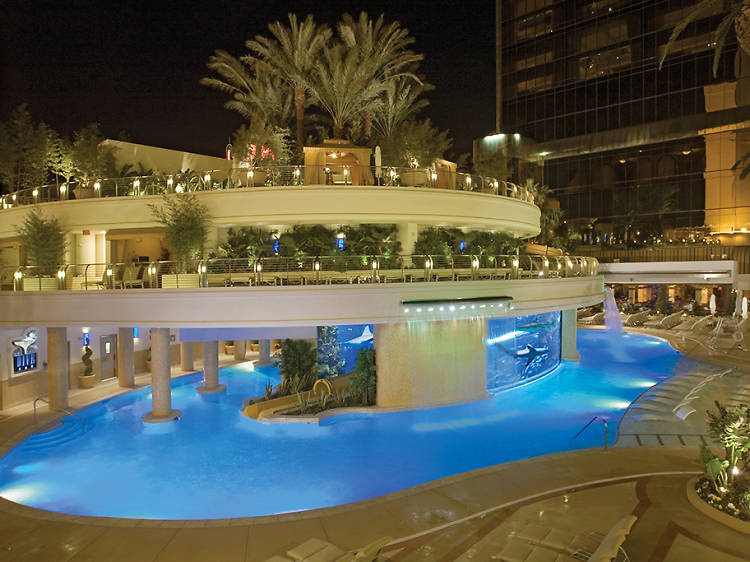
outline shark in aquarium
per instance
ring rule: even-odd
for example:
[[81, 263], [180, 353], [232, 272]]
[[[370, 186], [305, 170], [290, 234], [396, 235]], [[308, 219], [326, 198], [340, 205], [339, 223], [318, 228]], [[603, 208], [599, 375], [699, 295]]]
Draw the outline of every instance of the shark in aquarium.
[[540, 348], [535, 347], [530, 344], [526, 346], [526, 348], [519, 351], [512, 351], [507, 349], [501, 345], [497, 344], [504, 352], [518, 359], [525, 359], [526, 363], [524, 367], [524, 372], [536, 358], [549, 354], [549, 348], [542, 347]]
[[535, 333], [544, 330], [553, 326], [554, 324], [553, 322], [543, 323], [537, 322], [539, 321], [535, 321], [525, 325], [517, 326], [517, 331], [522, 331], [525, 333]]

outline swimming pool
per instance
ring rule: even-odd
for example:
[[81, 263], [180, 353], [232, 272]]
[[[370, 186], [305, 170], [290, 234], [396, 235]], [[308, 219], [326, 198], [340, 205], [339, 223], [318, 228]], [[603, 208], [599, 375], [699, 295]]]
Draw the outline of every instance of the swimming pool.
[[614, 442], [614, 427], [628, 404], [649, 386], [671, 375], [680, 355], [664, 341], [639, 335], [583, 330], [577, 334], [581, 363], [564, 363], [548, 375], [527, 385], [497, 393], [492, 399], [465, 405], [387, 414], [352, 414], [329, 417], [319, 424], [265, 424], [247, 418], [238, 413], [244, 398], [263, 394], [264, 384], [280, 380], [274, 369], [254, 369], [248, 364], [221, 370], [220, 382], [227, 385], [227, 393], [203, 396], [194, 390], [203, 381], [200, 373], [173, 380], [173, 407], [182, 410], [182, 417], [175, 423], [143, 424], [140, 416], [151, 409], [150, 387], [102, 401], [79, 412], [87, 427], [70, 418], [61, 426], [45, 434], [32, 436], [0, 458], [0, 495], [8, 500], [51, 511], [82, 515], [161, 519], [206, 519], [257, 516], [332, 506], [375, 497], [442, 477], [486, 466], [560, 451], [602, 445], [603, 427], [594, 425], [574, 441], [573, 436], [595, 414], [610, 420], [610, 442]]

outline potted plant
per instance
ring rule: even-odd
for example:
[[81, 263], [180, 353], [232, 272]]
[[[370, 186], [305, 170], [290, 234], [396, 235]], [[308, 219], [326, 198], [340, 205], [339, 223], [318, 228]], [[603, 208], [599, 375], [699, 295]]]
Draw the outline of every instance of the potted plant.
[[64, 232], [57, 218], [53, 217], [47, 218], [39, 207], [35, 207], [26, 216], [18, 231], [20, 239], [29, 263], [37, 268], [36, 275], [31, 275], [23, 278], [23, 290], [56, 290], [61, 282], [65, 282], [64, 278], [58, 279], [56, 274], [63, 262], [66, 243]]
[[225, 353], [228, 355], [233, 355], [235, 350], [234, 342], [233, 340], [229, 340], [225, 342], [225, 347], [224, 345]]
[[207, 207], [199, 201], [196, 195], [192, 193], [182, 193], [163, 196], [164, 204], [160, 207], [156, 205], [149, 205], [154, 217], [166, 227], [165, 237], [167, 245], [172, 252], [177, 262], [177, 273], [162, 275], [162, 287], [199, 287], [199, 276], [194, 260], [202, 258], [205, 244], [210, 224], [210, 217]]
[[81, 359], [84, 366], [83, 373], [78, 376], [79, 388], [91, 388], [94, 386], [96, 378], [93, 370], [93, 366], [91, 358], [93, 352], [89, 346], [87, 345]]

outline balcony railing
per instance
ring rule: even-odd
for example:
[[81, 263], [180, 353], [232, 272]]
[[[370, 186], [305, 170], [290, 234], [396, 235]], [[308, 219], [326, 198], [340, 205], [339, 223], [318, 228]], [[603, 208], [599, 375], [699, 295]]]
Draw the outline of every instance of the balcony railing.
[[492, 256], [461, 255], [449, 256], [405, 255], [345, 256], [303, 257], [304, 258], [267, 257], [256, 259], [211, 259], [186, 262], [165, 261], [126, 263], [73, 264], [47, 269], [31, 266], [0, 268], [0, 291], [7, 293], [21, 291], [168, 288], [235, 287], [373, 283], [399, 283], [560, 278], [594, 276], [598, 274], [598, 262], [595, 258], [568, 256], [555, 257], [502, 255]]
[[0, 197], [0, 209], [4, 209], [45, 202], [111, 197], [135, 197], [175, 193], [261, 187], [296, 187], [328, 185], [353, 186], [375, 186], [384, 188], [407, 187], [441, 189], [486, 193], [507, 197], [533, 203], [533, 194], [524, 187], [513, 183], [483, 176], [432, 169], [379, 166], [341, 165], [322, 166], [275, 166], [169, 174], [155, 173], [150, 175], [103, 179], [46, 185], [31, 189], [20, 190]]

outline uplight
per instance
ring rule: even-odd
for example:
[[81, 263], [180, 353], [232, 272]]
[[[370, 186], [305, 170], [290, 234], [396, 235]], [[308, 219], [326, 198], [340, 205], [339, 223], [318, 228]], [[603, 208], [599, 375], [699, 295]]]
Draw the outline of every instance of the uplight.
[[14, 277], [16, 280], [20, 280], [23, 276], [23, 274], [21, 271], [18, 271], [14, 272]]
[[136, 188], [136, 189], [140, 187], [140, 181], [141, 180], [137, 179], [133, 181], [133, 187]]
[[[67, 188], [65, 184], [63, 184], [62, 186], [61, 184], [60, 191], [61, 193], [65, 193], [67, 190]], [[15, 199], [15, 196], [14, 197]]]
[[211, 179], [211, 175], [209, 174], [204, 175], [204, 179], [203, 177], [205, 183], [209, 183]]
[[178, 193], [182, 193], [183, 191], [183, 186], [181, 185], [177, 185], [175, 189], [175, 192]]
[[38, 195], [38, 189], [34, 189], [32, 192], [33, 197], [35, 197], [35, 199]]
[[167, 179], [167, 185], [170, 189], [173, 185], [173, 177], [172, 179], [171, 177]]
[[65, 271], [61, 270], [60, 269], [57, 273], [58, 278], [62, 279], [63, 278], [65, 277]]

